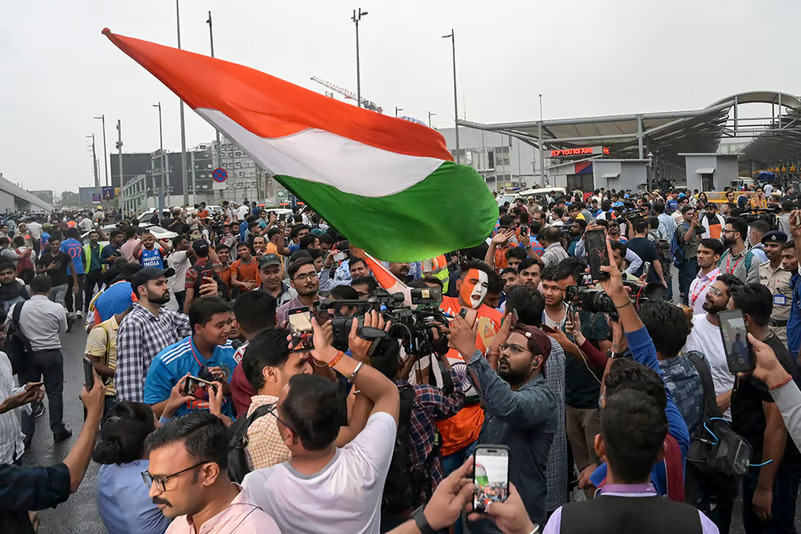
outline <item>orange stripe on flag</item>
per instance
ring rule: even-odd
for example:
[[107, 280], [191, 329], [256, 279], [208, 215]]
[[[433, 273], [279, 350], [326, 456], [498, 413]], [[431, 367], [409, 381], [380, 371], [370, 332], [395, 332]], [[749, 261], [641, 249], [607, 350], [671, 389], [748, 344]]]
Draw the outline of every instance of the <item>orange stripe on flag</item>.
[[204, 108], [218, 110], [251, 132], [261, 137], [272, 138], [287, 136], [311, 128], [323, 130], [377, 148], [401, 154], [452, 161], [452, 157], [441, 134], [423, 125], [383, 115], [341, 102], [248, 67], [198, 54], [112, 33], [107, 27], [103, 32], [115, 45], [159, 79], [193, 109]]
[[391, 294], [398, 293], [403, 293], [405, 298], [405, 304], [411, 305], [411, 296], [410, 289], [402, 282], [398, 279], [380, 262], [368, 254], [365, 253], [363, 258], [372, 272], [379, 285]]

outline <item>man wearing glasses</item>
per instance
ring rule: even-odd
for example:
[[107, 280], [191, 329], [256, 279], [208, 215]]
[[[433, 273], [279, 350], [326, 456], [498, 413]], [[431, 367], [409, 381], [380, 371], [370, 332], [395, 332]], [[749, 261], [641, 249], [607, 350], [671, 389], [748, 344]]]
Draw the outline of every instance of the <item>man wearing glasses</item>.
[[202, 532], [235, 532], [239, 534], [253, 534], [257, 533], [276, 534], [280, 533], [275, 521], [254, 503], [248, 491], [231, 482], [227, 473], [227, 464], [229, 433], [222, 420], [207, 412], [195, 412], [172, 420], [149, 436], [145, 443], [149, 456], [149, 470], [142, 473], [143, 481], [150, 489], [149, 495], [166, 517], [175, 518], [167, 530], [170, 534]]
[[277, 309], [277, 324], [281, 325], [287, 321], [289, 309], [303, 307], [308, 307], [314, 316], [319, 300], [319, 279], [312, 258], [304, 257], [291, 262], [287, 270], [291, 285], [297, 292], [297, 296]]

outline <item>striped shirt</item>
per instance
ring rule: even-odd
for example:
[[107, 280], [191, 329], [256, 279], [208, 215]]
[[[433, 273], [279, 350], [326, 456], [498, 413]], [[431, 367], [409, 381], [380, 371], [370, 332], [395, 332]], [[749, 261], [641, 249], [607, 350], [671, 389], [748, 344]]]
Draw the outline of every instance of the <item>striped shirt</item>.
[[[23, 435], [21, 431], [20, 420], [17, 410], [11, 410], [0, 415], [0, 464], [10, 464], [24, 452]], [[0, 399], [4, 399], [24, 391], [24, 387], [16, 387], [10, 362], [5, 352], [0, 352]], [[25, 405], [19, 409], [30, 413], [30, 405]]]

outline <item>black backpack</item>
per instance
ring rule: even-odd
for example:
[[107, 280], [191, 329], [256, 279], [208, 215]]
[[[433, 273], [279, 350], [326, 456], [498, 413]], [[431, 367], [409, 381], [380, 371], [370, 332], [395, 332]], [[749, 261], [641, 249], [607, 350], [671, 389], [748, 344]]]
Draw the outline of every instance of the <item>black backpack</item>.
[[392, 457], [384, 487], [382, 505], [382, 514], [394, 515], [413, 510], [418, 506], [419, 494], [411, 464], [411, 440], [410, 436], [411, 414], [415, 397], [414, 387], [409, 386], [399, 387], [400, 403], [398, 425]]
[[208, 263], [199, 267], [196, 262], [191, 268], [196, 272], [194, 287], [194, 298], [196, 299], [200, 297], [200, 286], [204, 284], [203, 276], [202, 275], [203, 271], [211, 271], [213, 280], [217, 283], [218, 289], [217, 295], [225, 300], [229, 300], [230, 296], [228, 287], [219, 276], [217, 272], [210, 268]]
[[23, 369], [25, 362], [29, 360], [29, 356], [33, 351], [30, 342], [22, 332], [19, 322], [22, 308], [26, 301], [23, 301], [16, 304], [13, 309], [11, 321], [9, 323], [3, 348], [9, 358], [12, 368], [13, 374], [18, 374]]
[[702, 382], [704, 397], [704, 417], [691, 437], [690, 446], [686, 456], [687, 480], [695, 479], [711, 493], [720, 497], [736, 497], [740, 480], [748, 471], [752, 447], [746, 440], [732, 430], [728, 422], [722, 418], [722, 414], [717, 405], [713, 382], [708, 366], [698, 351], [691, 351], [685, 354], [698, 370]]
[[230, 428], [233, 434], [229, 443], [229, 450], [227, 458], [228, 464], [228, 474], [230, 479], [234, 482], [241, 483], [244, 478], [251, 470], [249, 466], [245, 449], [248, 444], [247, 431], [252, 423], [269, 412], [272, 405], [262, 405], [255, 410], [249, 417], [240, 416]]

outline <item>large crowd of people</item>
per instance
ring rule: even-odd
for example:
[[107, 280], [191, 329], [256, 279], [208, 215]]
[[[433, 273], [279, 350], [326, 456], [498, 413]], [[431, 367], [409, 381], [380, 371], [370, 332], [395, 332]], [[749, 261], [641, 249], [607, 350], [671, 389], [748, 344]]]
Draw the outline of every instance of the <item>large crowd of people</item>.
[[[730, 532], [736, 498], [742, 498], [742, 523], [747, 533], [795, 532], [796, 502], [801, 474], [801, 278], [796, 251], [801, 247], [799, 194], [770, 185], [747, 191], [728, 188], [719, 200], [699, 191], [592, 191], [519, 198], [500, 205], [496, 227], [483, 244], [416, 262], [384, 262], [367, 254], [302, 204], [283, 216], [253, 203], [174, 207], [167, 215], [138, 220], [116, 210], [5, 217], [0, 228], [0, 297], [5, 351], [0, 360], [0, 531], [21, 533], [47, 529], [35, 512], [65, 502], [81, 485], [90, 461], [101, 465], [94, 483], [98, 513], [108, 533], [481, 533]], [[508, 449], [508, 487], [492, 488], [503, 500], [477, 495], [472, 479], [476, 446], [499, 445]], [[85, 358], [84, 423], [75, 440], [64, 419], [64, 360]], [[42, 414], [47, 413], [54, 443], [72, 440], [64, 460], [48, 466], [30, 465], [25, 455]], [[726, 310], [741, 310], [746, 334], [737, 358], [754, 360], [753, 372], [731, 373], [720, 326]], [[62, 336], [87, 331], [85, 354], [64, 354]], [[588, 264], [591, 258], [607, 258], [597, 274]], [[603, 232], [602, 244], [587, 242], [591, 231]], [[471, 510], [476, 496], [487, 506], [481, 513]]]

